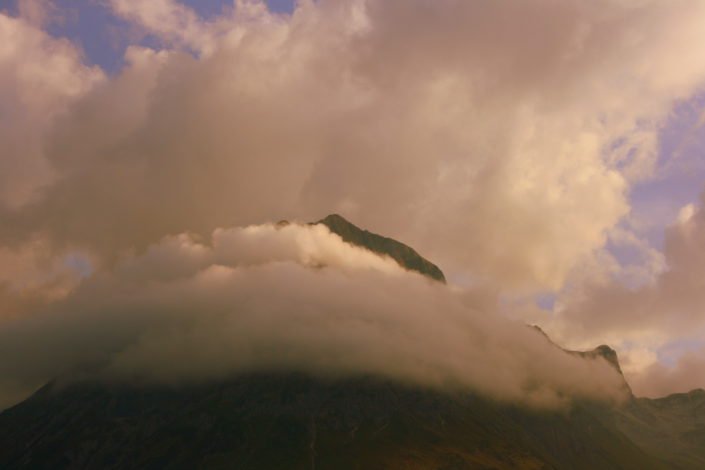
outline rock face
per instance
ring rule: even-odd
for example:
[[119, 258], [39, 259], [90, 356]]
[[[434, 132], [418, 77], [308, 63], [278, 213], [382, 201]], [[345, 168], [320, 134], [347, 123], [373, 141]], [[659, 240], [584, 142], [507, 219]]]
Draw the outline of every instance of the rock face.
[[[442, 393], [368, 377], [330, 381], [284, 372], [277, 374], [250, 374], [215, 383], [184, 387], [139, 387], [83, 381], [64, 386], [51, 382], [22, 403], [0, 413], [0, 469], [192, 469], [476, 469], [698, 469], [705, 469], [705, 391], [700, 390], [655, 400], [634, 398], [618, 409], [593, 403], [578, 403], [568, 411], [536, 411], [499, 403], [468, 393]], [[334, 214], [320, 221], [348, 242], [394, 258], [402, 266], [443, 282], [443, 274], [437, 267], [403, 244], [360, 229]], [[588, 352], [564, 351], [588, 358], [603, 357], [620, 371], [617, 353], [605, 345]]]
[[445, 283], [445, 277], [442, 271], [437, 266], [421, 256], [412, 248], [398, 241], [359, 228], [338, 214], [332, 214], [315, 223], [326, 225], [331, 232], [338, 234], [346, 242], [392, 258], [401, 266], [408, 270], [418, 272], [435, 280]]

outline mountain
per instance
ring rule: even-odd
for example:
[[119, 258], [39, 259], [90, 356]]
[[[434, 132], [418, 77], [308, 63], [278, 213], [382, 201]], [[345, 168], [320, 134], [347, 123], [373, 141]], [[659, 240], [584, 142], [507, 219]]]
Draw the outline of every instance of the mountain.
[[664, 462], [668, 462], [671, 468], [686, 469], [705, 469], [705, 390], [697, 389], [686, 393], [679, 393], [656, 399], [636, 398], [625, 407], [614, 410], [613, 417], [616, 428], [636, 444]]
[[[242, 375], [215, 383], [186, 386], [141, 386], [89, 381], [52, 381], [25, 401], [0, 413], [0, 469], [194, 469], [428, 469], [449, 470], [472, 469], [569, 469], [702, 470], [705, 466], [705, 390], [655, 399], [633, 397], [621, 407], [582, 401], [565, 410], [539, 411], [502, 403], [471, 393], [445, 393], [371, 377], [329, 380], [283, 372]], [[404, 267], [443, 282], [444, 278], [439, 268], [402, 243], [359, 229], [338, 215], [331, 215], [320, 221], [346, 241], [392, 257]], [[604, 345], [589, 351], [562, 351], [583, 357], [603, 357], [621, 373], [616, 351]], [[535, 331], [551, 341], [537, 326]]]
[[26, 401], [0, 414], [0, 467], [43, 469], [84, 468], [143, 468], [332, 469], [631, 469], [658, 469], [667, 468], [620, 433], [618, 429], [602, 419], [610, 411], [594, 404], [583, 404], [567, 412], [536, 412], [492, 402], [472, 394], [444, 394], [365, 377], [341, 381], [323, 381], [296, 374], [249, 375], [217, 384], [183, 388], [141, 388], [89, 383], [74, 384], [66, 387], [49, 384]]
[[[705, 390], [698, 389], [685, 393], [677, 393], [659, 399], [636, 398], [625, 378], [622, 384], [632, 398], [625, 406], [612, 409], [601, 418], [608, 421], [611, 426], [658, 461], [664, 463], [668, 468], [685, 469], [705, 469]], [[587, 358], [602, 357], [623, 376], [616, 351], [607, 345], [602, 345], [590, 351], [575, 351], [565, 350], [567, 353]], [[550, 342], [554, 344], [546, 334], [536, 325], [532, 326]]]
[[445, 277], [440, 268], [420, 255], [412, 248], [398, 241], [361, 229], [337, 214], [331, 214], [315, 223], [325, 225], [332, 232], [338, 235], [346, 242], [366, 249], [381, 255], [389, 256], [405, 269], [418, 272], [435, 280], [445, 283]]
[[143, 387], [87, 382], [69, 384], [50, 383], [22, 403], [0, 414], [0, 468], [59, 469], [139, 469], [194, 468], [223, 469], [586, 469], [702, 469], [705, 456], [704, 392], [700, 391], [653, 400], [638, 398], [618, 409], [594, 403], [579, 403], [569, 410], [536, 411], [492, 401], [474, 394], [447, 394], [367, 377], [330, 382], [297, 374], [280, 373], [242, 376], [215, 384], [184, 387]]

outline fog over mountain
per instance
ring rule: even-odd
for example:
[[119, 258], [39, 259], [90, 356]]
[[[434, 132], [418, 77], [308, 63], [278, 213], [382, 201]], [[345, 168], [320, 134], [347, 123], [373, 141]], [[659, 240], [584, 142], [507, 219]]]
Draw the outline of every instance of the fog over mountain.
[[139, 383], [189, 383], [228, 378], [239, 372], [288, 370], [328, 377], [379, 376], [439, 389], [476, 391], [495, 399], [551, 408], [565, 406], [575, 399], [587, 398], [615, 402], [627, 398], [620, 374], [601, 358], [584, 360], [568, 355], [524, 325], [506, 320], [491, 310], [480, 310], [473, 296], [404, 269], [391, 259], [346, 243], [323, 225], [269, 225], [217, 230], [210, 239], [199, 243], [187, 234], [167, 238], [141, 255], [124, 259], [113, 270], [86, 281], [62, 301], [4, 326], [0, 334], [0, 374], [8, 383], [37, 388], [52, 379], [79, 374], [86, 369], [108, 380], [135, 380]]

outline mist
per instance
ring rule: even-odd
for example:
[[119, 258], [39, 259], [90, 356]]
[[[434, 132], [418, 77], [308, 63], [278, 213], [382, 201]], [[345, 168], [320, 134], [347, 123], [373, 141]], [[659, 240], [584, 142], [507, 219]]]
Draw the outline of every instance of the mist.
[[617, 402], [626, 397], [622, 377], [602, 359], [580, 359], [565, 353], [531, 328], [478, 308], [483, 299], [403, 269], [392, 260], [348, 244], [325, 227], [294, 224], [282, 227], [267, 225], [218, 230], [203, 244], [186, 235], [167, 238], [141, 255], [122, 260], [114, 270], [88, 279], [59, 302], [0, 325], [0, 373], [7, 383], [33, 388], [53, 378], [82, 377], [87, 370], [94, 379], [143, 384], [175, 384], [222, 380], [244, 372], [298, 371], [329, 379], [365, 376], [375, 376], [445, 391], [476, 392], [492, 399], [543, 408], [565, 407], [577, 399]]

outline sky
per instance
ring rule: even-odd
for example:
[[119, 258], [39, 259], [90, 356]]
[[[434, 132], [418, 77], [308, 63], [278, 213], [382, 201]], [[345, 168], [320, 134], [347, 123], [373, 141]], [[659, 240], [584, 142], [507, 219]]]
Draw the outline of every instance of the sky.
[[[0, 373], [0, 405], [18, 400], [53, 376], [88, 367], [104, 374], [174, 381], [213, 378], [244, 369], [292, 367], [325, 374], [372, 372], [434, 386], [461, 386], [532, 405], [562, 402], [567, 394], [605, 395], [614, 378], [547, 353], [524, 324], [538, 324], [561, 347], [586, 350], [605, 343], [617, 349], [626, 377], [637, 395], [658, 396], [705, 386], [705, 251], [705, 49], [705, 4], [700, 0], [433, 1], [331, 0], [273, 1], [0, 0], [0, 255]], [[305, 227], [285, 233], [268, 224], [283, 219], [306, 222], [337, 212], [363, 227], [406, 242], [444, 269], [449, 286], [429, 286], [380, 260], [341, 246], [333, 235]], [[470, 348], [453, 332], [463, 328], [487, 347]], [[270, 290], [281, 292], [278, 302], [265, 301]], [[545, 388], [531, 389], [539, 376]], [[584, 378], [603, 375], [594, 385]], [[175, 291], [182, 303], [168, 301]]]

